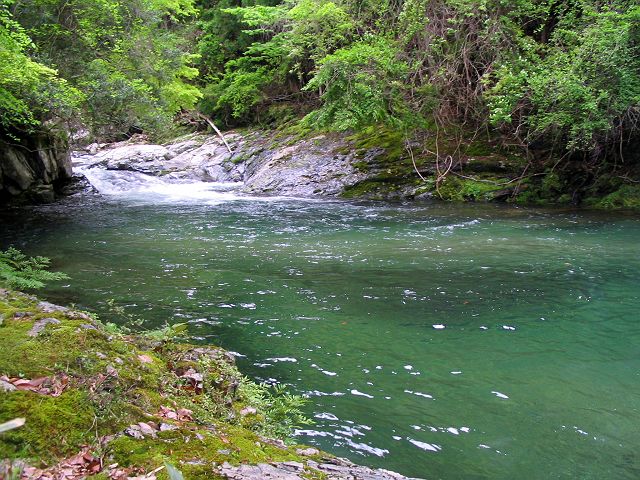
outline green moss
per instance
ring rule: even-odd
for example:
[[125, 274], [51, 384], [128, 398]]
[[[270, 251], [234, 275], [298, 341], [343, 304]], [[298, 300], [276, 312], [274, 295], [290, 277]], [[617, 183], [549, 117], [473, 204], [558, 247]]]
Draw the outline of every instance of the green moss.
[[516, 203], [542, 206], [549, 205], [566, 205], [574, 202], [574, 193], [569, 193], [579, 190], [576, 180], [573, 176], [566, 173], [561, 173], [548, 171], [543, 175], [523, 181], [520, 186], [520, 190], [515, 199]]
[[[99, 368], [94, 358], [87, 357], [87, 352], [91, 351], [110, 350], [108, 338], [104, 333], [94, 329], [88, 329], [82, 326], [88, 322], [79, 320], [66, 320], [60, 312], [42, 314], [34, 314], [33, 316], [6, 320], [0, 328], [0, 344], [4, 347], [0, 348], [0, 374], [31, 377], [50, 375], [54, 371], [64, 370], [70, 372], [80, 371], [84, 373]], [[65, 321], [58, 325], [48, 324], [43, 332], [36, 338], [27, 335], [36, 320], [47, 317]]]
[[148, 438], [140, 440], [125, 436], [121, 436], [110, 442], [108, 450], [113, 460], [123, 466], [137, 466], [149, 470], [156, 468], [166, 461], [172, 463], [182, 471], [186, 478], [211, 478], [212, 465], [226, 462], [235, 465], [243, 463], [263, 463], [293, 460], [300, 460], [294, 448], [281, 448], [265, 442], [258, 436], [246, 429], [222, 424], [218, 424], [209, 429], [182, 428], [159, 433], [157, 439]]
[[370, 126], [347, 138], [347, 140], [352, 143], [353, 149], [362, 154], [370, 150], [378, 148], [384, 149], [384, 154], [380, 160], [386, 163], [394, 162], [406, 155], [405, 144], [405, 138], [402, 132], [396, 131], [383, 126]]
[[328, 475], [323, 472], [316, 470], [306, 469], [304, 473], [301, 474], [301, 477], [306, 479], [309, 480], [326, 480], [328, 477], [329, 479]]
[[0, 423], [22, 416], [27, 420], [24, 426], [6, 433], [0, 436], [0, 450], [6, 458], [34, 458], [47, 464], [57, 458], [68, 456], [76, 453], [81, 445], [90, 443], [95, 440], [95, 410], [87, 394], [78, 390], [70, 390], [57, 397], [46, 396], [35, 393], [19, 391], [0, 394]]
[[366, 162], [362, 161], [358, 161], [351, 164], [356, 169], [362, 172], [366, 172], [369, 171], [369, 164]]
[[322, 133], [320, 130], [312, 128], [310, 125], [296, 118], [289, 121], [278, 126], [278, 129], [275, 135], [275, 139], [284, 139], [286, 144], [291, 145], [298, 141], [306, 139]]
[[[0, 373], [13, 377], [33, 378], [63, 373], [69, 377], [67, 388], [57, 397], [33, 392], [17, 391], [0, 393], [0, 422], [26, 417], [26, 425], [0, 436], [0, 449], [7, 458], [30, 458], [33, 465], [46, 466], [76, 453], [85, 445], [95, 445], [97, 439], [109, 435], [117, 435], [108, 445], [107, 454], [124, 466], [135, 466], [144, 470], [159, 467], [165, 459], [179, 467], [187, 478], [211, 478], [212, 462], [247, 463], [293, 460], [301, 460], [293, 448], [281, 448], [264, 441], [256, 432], [280, 434], [301, 419], [290, 396], [282, 400], [241, 376], [224, 351], [213, 347], [206, 348], [172, 342], [157, 332], [153, 334], [125, 335], [71, 311], [42, 312], [36, 299], [17, 293], [0, 290], [0, 311], [4, 319], [0, 327]], [[158, 415], [161, 406], [190, 409], [192, 417], [178, 424], [179, 430], [158, 433], [158, 438], [134, 439], [120, 434], [127, 426], [141, 422], [172, 422]], [[46, 316], [58, 319], [60, 324], [50, 324], [35, 339], [27, 335], [36, 320]], [[205, 377], [197, 391], [180, 375], [191, 367]], [[256, 414], [243, 415], [240, 410], [249, 405], [257, 409]], [[278, 405], [277, 415], [268, 409]], [[14, 316], [20, 312], [30, 314]]]
[[441, 183], [437, 190], [433, 187], [443, 200], [458, 201], [488, 201], [493, 199], [493, 193], [503, 188], [495, 184], [500, 182], [499, 178], [491, 181], [480, 181], [457, 177], [448, 175]]
[[396, 190], [400, 187], [394, 182], [385, 180], [384, 177], [379, 177], [363, 181], [351, 186], [346, 187], [342, 193], [342, 198], [358, 198], [362, 197], [371, 198], [383, 198], [387, 194]]
[[462, 147], [462, 151], [464, 155], [471, 156], [490, 156], [495, 152], [496, 148], [485, 141], [476, 140], [467, 145]]
[[252, 155], [248, 153], [244, 153], [246, 154], [235, 154], [231, 157], [231, 161], [232, 163], [237, 165], [245, 162], [250, 159]]
[[631, 209], [640, 209], [640, 185], [623, 185], [618, 189], [600, 199], [591, 199], [586, 203], [597, 208], [610, 209], [620, 208]]
[[548, 197], [555, 196], [562, 191], [563, 186], [557, 173], [551, 172], [544, 176], [541, 185], [541, 196]]

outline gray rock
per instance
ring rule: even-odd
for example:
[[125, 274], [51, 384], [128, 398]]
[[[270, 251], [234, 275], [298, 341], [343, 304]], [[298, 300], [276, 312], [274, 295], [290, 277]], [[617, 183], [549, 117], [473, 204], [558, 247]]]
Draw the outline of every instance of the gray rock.
[[71, 161], [68, 147], [62, 136], [48, 133], [33, 134], [26, 140], [9, 144], [0, 141], [0, 201], [11, 199], [26, 202], [37, 203], [50, 202], [55, 199], [54, 186], [60, 186], [71, 177]]
[[304, 463], [295, 461], [279, 462], [268, 464], [247, 465], [233, 466], [226, 462], [218, 468], [217, 473], [230, 480], [253, 480], [274, 479], [297, 480], [310, 477], [315, 478], [320, 476], [329, 480], [414, 480], [394, 472], [382, 469], [374, 469], [356, 465], [345, 459], [337, 458], [332, 458], [319, 465], [315, 462], [309, 461]]
[[297, 448], [296, 453], [300, 455], [309, 456], [317, 455], [320, 453], [318, 449], [312, 448], [306, 448], [304, 449], [298, 449]]
[[85, 313], [82, 312], [69, 310], [67, 309], [68, 310], [63, 310], [68, 318], [78, 320], [82, 320], [93, 321], [93, 318], [89, 315]]
[[139, 425], [140, 431], [144, 436], [148, 436], [154, 438], [156, 437], [156, 433], [155, 429], [148, 424], [143, 422], [141, 422], [137, 424]]
[[303, 480], [303, 477], [273, 465], [265, 464], [232, 466], [226, 462], [219, 468], [219, 474], [230, 480], [265, 480], [269, 479], [290, 480]]
[[61, 306], [53, 304], [49, 302], [43, 301], [42, 301], [37, 304], [37, 308], [41, 310], [42, 312], [47, 313], [61, 312], [65, 313], [69, 311], [70, 310], [66, 307]]
[[[415, 181], [417, 175], [408, 174], [401, 169], [395, 175], [390, 171], [386, 149], [380, 148], [359, 149], [356, 155], [354, 147], [346, 135], [319, 136], [311, 139], [297, 140], [291, 145], [278, 145], [288, 139], [277, 139], [267, 132], [254, 132], [241, 135], [228, 132], [225, 136], [232, 149], [231, 154], [217, 136], [194, 135], [166, 145], [146, 145], [123, 143], [108, 146], [95, 155], [75, 153], [75, 158], [85, 166], [87, 177], [91, 168], [122, 169], [147, 175], [160, 176], [167, 182], [192, 181], [217, 182], [232, 182], [237, 184], [237, 191], [247, 194], [304, 197], [324, 197], [339, 196], [363, 182], [375, 182], [372, 187], [388, 183], [387, 190], [371, 192], [367, 195], [373, 198], [412, 198], [421, 192]], [[123, 180], [125, 189], [128, 181]]]
[[244, 190], [249, 193], [265, 193], [281, 195], [309, 197], [320, 196], [338, 196], [344, 191], [345, 187], [356, 184], [366, 179], [366, 175], [353, 167], [351, 155], [332, 153], [338, 145], [327, 145], [317, 146], [311, 140], [293, 146], [277, 150], [262, 152], [259, 157], [251, 161], [252, 165], [246, 169], [251, 175], [245, 178], [245, 185]]
[[93, 158], [93, 162], [102, 166], [110, 170], [127, 170], [138, 171], [144, 173], [151, 173], [161, 170], [162, 164], [170, 158], [169, 150], [165, 147], [160, 145], [125, 145], [116, 148], [104, 151], [99, 153]]
[[174, 143], [166, 145], [168, 151], [171, 158], [175, 157], [183, 153], [190, 151], [199, 147], [203, 142], [196, 139], [189, 139], [187, 140], [174, 142]]
[[11, 392], [17, 390], [15, 386], [12, 384], [4, 380], [0, 379], [0, 391], [5, 392]]
[[84, 194], [82, 195], [90, 194], [94, 194], [98, 192], [91, 184], [87, 178], [83, 175], [74, 173], [67, 183], [60, 189], [60, 194], [64, 196], [70, 196]]
[[159, 429], [161, 432], [166, 431], [170, 431], [175, 430], [179, 428], [178, 426], [166, 423], [161, 423], [159, 427]]
[[282, 467], [285, 468], [295, 471], [303, 471], [304, 469], [304, 464], [299, 462], [291, 461], [286, 461], [281, 464]]
[[29, 337], [36, 337], [42, 333], [48, 324], [60, 324], [61, 322], [54, 318], [42, 318], [44, 319], [37, 320], [34, 325], [28, 333]]
[[129, 436], [136, 439], [144, 439], [144, 436], [140, 429], [139, 425], [131, 425], [124, 430], [124, 433]]

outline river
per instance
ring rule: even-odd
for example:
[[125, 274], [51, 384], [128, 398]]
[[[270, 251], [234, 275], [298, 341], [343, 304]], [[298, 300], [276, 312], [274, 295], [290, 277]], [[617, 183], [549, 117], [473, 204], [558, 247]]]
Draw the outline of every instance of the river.
[[70, 280], [53, 284], [41, 293], [50, 300], [96, 311], [103, 320], [125, 321], [110, 311], [106, 301], [111, 298], [129, 314], [146, 318], [145, 328], [187, 321], [194, 341], [220, 345], [238, 354], [237, 362], [244, 373], [257, 380], [288, 385], [291, 391], [308, 396], [307, 413], [316, 423], [297, 432], [297, 441], [314, 445], [357, 462], [430, 479], [639, 479], [640, 475], [640, 218], [632, 215], [465, 204], [419, 203], [404, 204], [242, 197], [230, 185], [172, 184], [142, 176], [104, 173], [93, 179], [107, 195], [70, 199], [56, 205], [0, 211], [0, 247], [15, 246], [28, 253], [52, 257], [55, 269], [69, 273]]

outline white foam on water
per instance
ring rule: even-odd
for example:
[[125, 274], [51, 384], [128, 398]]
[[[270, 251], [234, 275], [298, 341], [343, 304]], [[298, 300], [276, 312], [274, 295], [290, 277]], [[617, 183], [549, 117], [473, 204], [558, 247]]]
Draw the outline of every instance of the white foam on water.
[[332, 420], [336, 421], [340, 419], [339, 418], [333, 414], [328, 412], [325, 412], [317, 414], [313, 417], [320, 419]]
[[119, 170], [108, 170], [101, 168], [78, 167], [76, 171], [84, 175], [91, 184], [100, 194], [114, 198], [129, 200], [145, 203], [188, 203], [210, 205], [217, 205], [231, 201], [275, 201], [294, 198], [281, 196], [253, 196], [241, 194], [242, 182], [207, 182], [160, 177], [145, 174], [140, 172]]
[[290, 357], [273, 357], [275, 358], [270, 358], [264, 359], [267, 361], [278, 362], [282, 362], [297, 363], [297, 359]]
[[422, 442], [409, 438], [407, 439], [410, 443], [423, 450], [428, 451], [438, 452], [442, 449], [439, 445], [426, 443], [427, 442]]
[[353, 448], [379, 457], [384, 457], [390, 450], [373, 447], [369, 445], [362, 443], [357, 443], [347, 438], [346, 443]]
[[349, 392], [353, 395], [358, 396], [362, 396], [368, 398], [374, 398], [373, 396], [359, 391], [355, 389], [353, 389]]

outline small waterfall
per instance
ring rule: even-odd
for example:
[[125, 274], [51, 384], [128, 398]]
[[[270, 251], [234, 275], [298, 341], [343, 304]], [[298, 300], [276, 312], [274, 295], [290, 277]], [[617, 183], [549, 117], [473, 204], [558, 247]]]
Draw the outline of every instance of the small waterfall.
[[98, 161], [96, 155], [89, 155], [75, 151], [73, 155], [74, 171], [85, 176], [91, 185], [102, 195], [121, 200], [131, 200], [137, 203], [187, 203], [215, 205], [230, 201], [253, 198], [241, 194], [240, 190], [243, 186], [243, 182], [206, 182], [193, 179], [177, 178], [172, 175], [162, 176], [146, 174], [138, 171], [130, 170], [108, 169]]
[[152, 203], [198, 203], [215, 204], [245, 198], [236, 193], [243, 184], [231, 182], [216, 182], [186, 181], [147, 175], [136, 171], [114, 170], [108, 170], [96, 167], [80, 167], [75, 170], [84, 175], [96, 190], [101, 194], [125, 199], [142, 200]]

